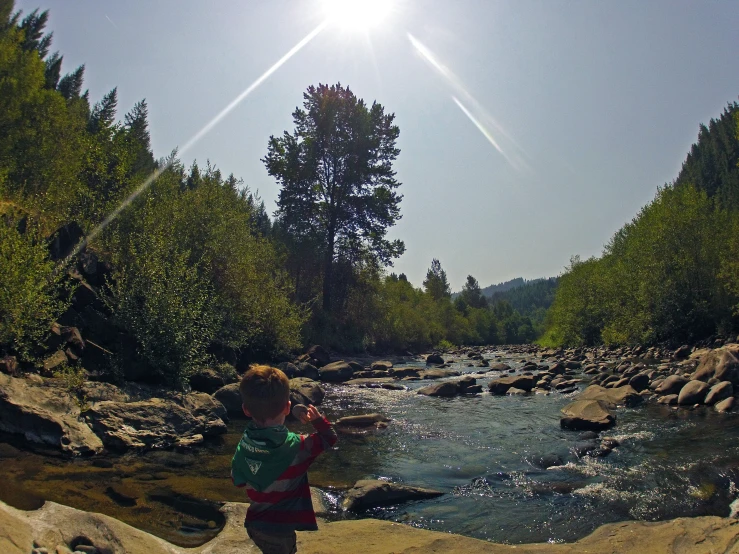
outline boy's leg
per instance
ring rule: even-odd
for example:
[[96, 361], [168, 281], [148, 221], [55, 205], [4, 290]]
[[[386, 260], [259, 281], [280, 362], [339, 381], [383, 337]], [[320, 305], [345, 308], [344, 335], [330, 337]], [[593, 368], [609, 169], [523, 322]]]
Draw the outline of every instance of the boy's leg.
[[295, 530], [277, 534], [268, 533], [248, 527], [246, 527], [248, 535], [251, 539], [261, 550], [265, 554], [293, 554], [297, 553], [296, 536]]

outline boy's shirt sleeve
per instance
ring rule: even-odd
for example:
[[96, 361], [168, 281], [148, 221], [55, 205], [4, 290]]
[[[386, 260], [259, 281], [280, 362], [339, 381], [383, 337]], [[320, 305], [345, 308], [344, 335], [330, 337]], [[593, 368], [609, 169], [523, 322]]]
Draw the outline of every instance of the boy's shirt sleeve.
[[324, 417], [313, 422], [313, 426], [317, 431], [305, 437], [303, 441], [302, 449], [308, 451], [311, 458], [314, 458], [326, 450], [332, 447], [337, 442], [338, 437], [331, 423]]

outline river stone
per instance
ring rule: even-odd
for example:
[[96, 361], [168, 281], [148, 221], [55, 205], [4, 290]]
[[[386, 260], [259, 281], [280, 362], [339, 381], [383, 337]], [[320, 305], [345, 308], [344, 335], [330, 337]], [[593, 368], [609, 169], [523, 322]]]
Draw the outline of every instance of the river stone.
[[310, 347], [306, 353], [309, 359], [300, 361], [307, 361], [318, 368], [320, 368], [330, 363], [330, 356], [328, 352], [325, 348], [320, 345], [315, 345]]
[[344, 511], [356, 511], [369, 509], [375, 507], [422, 499], [434, 498], [444, 494], [439, 491], [376, 480], [361, 480], [356, 482], [353, 488], [349, 490], [341, 505]]
[[194, 416], [202, 421], [203, 425], [203, 435], [210, 436], [224, 434], [228, 431], [225, 422], [228, 421], [227, 411], [222, 403], [206, 393], [198, 392], [186, 394], [182, 400], [182, 405], [191, 412]]
[[306, 362], [300, 362], [296, 365], [299, 370], [295, 377], [302, 377], [317, 381], [319, 378], [319, 372], [318, 368], [310, 363]]
[[439, 379], [457, 376], [459, 376], [461, 372], [454, 370], [442, 369], [436, 368], [431, 369], [426, 369], [419, 372], [418, 375], [421, 379], [427, 380], [434, 379]]
[[656, 393], [665, 395], [670, 394], [679, 394], [681, 390], [688, 382], [687, 378], [677, 375], [670, 375], [662, 381], [662, 382], [655, 390]]
[[445, 363], [442, 357], [438, 354], [431, 354], [427, 356], [426, 360], [426, 364], [429, 365], [433, 364], [436, 365], [442, 365]]
[[515, 388], [526, 391], [530, 391], [534, 388], [535, 382], [535, 378], [532, 376], [522, 376], [514, 376], [504, 377], [490, 381], [488, 387], [491, 393], [498, 395], [504, 395], [511, 388]]
[[671, 405], [677, 405], [678, 399], [678, 395], [676, 394], [671, 394], [660, 397], [657, 401], [660, 404]]
[[26, 379], [16, 378], [0, 373], [0, 430], [7, 433], [23, 435], [28, 442], [50, 445], [69, 455], [95, 454], [103, 451], [103, 443], [80, 418], [80, 410], [76, 402], [64, 389], [47, 386], [36, 386]]
[[344, 382], [352, 378], [354, 371], [350, 365], [344, 361], [340, 360], [323, 366], [319, 368], [319, 380], [326, 382]]
[[555, 453], [551, 453], [545, 455], [536, 457], [532, 460], [535, 465], [543, 469], [547, 469], [551, 467], [561, 466], [565, 464], [561, 455]]
[[691, 377], [694, 380], [708, 381], [711, 377], [715, 377], [722, 381], [730, 381], [735, 385], [739, 385], [739, 347], [733, 345], [713, 350], [708, 352], [702, 356], [698, 367]]
[[289, 380], [290, 392], [290, 398], [293, 403], [320, 405], [325, 397], [325, 392], [321, 386], [315, 381], [305, 378], [297, 378]]
[[482, 385], [476, 384], [460, 390], [461, 395], [462, 394], [479, 394], [483, 392], [483, 390]]
[[681, 389], [678, 398], [678, 405], [682, 406], [699, 404], [703, 403], [710, 388], [708, 384], [702, 381], [696, 380], [691, 380]]
[[645, 373], [640, 373], [635, 375], [629, 380], [629, 384], [635, 391], [640, 392], [648, 388], [650, 383], [650, 379]]
[[735, 404], [736, 399], [733, 396], [716, 403], [713, 408], [718, 412], [721, 413], [727, 412], [732, 410]]
[[242, 400], [239, 388], [239, 383], [233, 383], [223, 387], [214, 393], [213, 397], [223, 405], [227, 411], [228, 415], [243, 415]]
[[418, 390], [417, 393], [428, 396], [436, 396], [449, 397], [457, 395], [459, 393], [459, 389], [456, 383], [448, 380], [447, 382], [437, 383], [425, 387]]
[[370, 369], [374, 371], [387, 371], [393, 367], [392, 362], [386, 361], [375, 361], [370, 365]]
[[620, 406], [632, 407], [642, 402], [642, 398], [631, 386], [627, 385], [617, 388], [609, 389], [595, 385], [591, 385], [582, 392], [578, 398], [581, 400], [598, 400], [604, 402], [609, 408], [613, 408]]
[[387, 373], [391, 376], [395, 378], [414, 377], [419, 377], [419, 369], [410, 367], [404, 367], [402, 368], [391, 368]]
[[337, 427], [369, 427], [374, 426], [379, 423], [386, 423], [391, 420], [387, 417], [377, 413], [371, 413], [373, 414], [368, 414], [352, 416], [346, 416], [339, 419], [333, 424]]
[[278, 364], [277, 368], [281, 370], [289, 379], [295, 378], [295, 377], [299, 376], [300, 371], [297, 366], [297, 365], [291, 362], [283, 362]]
[[560, 420], [561, 427], [574, 430], [600, 430], [608, 428], [615, 423], [615, 416], [607, 410], [607, 405], [601, 401], [595, 400], [578, 400], [566, 406], [561, 410], [562, 416]]
[[490, 365], [490, 370], [493, 371], [499, 371], [504, 372], [510, 370], [511, 368], [509, 365], [501, 362], [499, 362]]
[[712, 387], [705, 398], [705, 404], [710, 406], [733, 395], [733, 386], [731, 382], [720, 382]]
[[528, 394], [528, 392], [524, 390], [513, 387], [511, 387], [506, 391], [506, 395], [515, 396], [523, 396]]

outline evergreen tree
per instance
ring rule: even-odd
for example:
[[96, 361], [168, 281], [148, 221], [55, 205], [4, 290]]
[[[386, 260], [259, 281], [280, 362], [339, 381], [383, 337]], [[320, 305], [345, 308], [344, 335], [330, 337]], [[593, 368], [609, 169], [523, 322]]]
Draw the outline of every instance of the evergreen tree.
[[439, 260], [434, 258], [432, 261], [431, 266], [427, 272], [426, 278], [423, 283], [424, 288], [427, 294], [431, 296], [433, 300], [438, 301], [451, 298], [451, 290], [447, 279], [446, 272], [442, 268]]
[[100, 102], [96, 103], [91, 112], [88, 122], [88, 130], [94, 134], [105, 130], [109, 130], [114, 126], [117, 107], [117, 87], [106, 94]]
[[134, 152], [134, 156], [133, 169], [134, 173], [146, 172], [147, 173], [153, 171], [155, 164], [153, 155], [151, 152], [151, 141], [148, 126], [148, 108], [145, 98], [134, 105], [133, 109], [125, 115], [124, 123], [127, 130], [128, 138]]
[[327, 312], [331, 310], [335, 267], [340, 258], [352, 262], [366, 255], [386, 266], [405, 250], [402, 241], [389, 241], [385, 238], [387, 231], [400, 217], [399, 205], [402, 198], [395, 190], [400, 186], [392, 166], [399, 153], [395, 144], [400, 131], [393, 123], [395, 114], [385, 114], [384, 108], [375, 101], [370, 108], [349, 89], [338, 84], [333, 86], [322, 85], [309, 87], [304, 96], [303, 110], [297, 107], [293, 115], [296, 130], [292, 134], [286, 131], [282, 137], [270, 137], [267, 156], [263, 160], [270, 175], [276, 178], [281, 186], [277, 214], [282, 230], [299, 249], [317, 245], [323, 261], [322, 290], [323, 309]]
[[46, 69], [45, 73], [46, 81], [46, 88], [56, 90], [59, 83], [63, 58], [57, 51], [53, 55], [46, 60]]
[[480, 286], [477, 280], [472, 275], [468, 275], [467, 279], [460, 296], [469, 307], [476, 308], [483, 308], [487, 307], [487, 299], [482, 295]]
[[53, 33], [44, 35], [44, 30], [48, 21], [48, 10], [44, 11], [39, 14], [37, 9], [23, 19], [20, 28], [24, 31], [25, 35], [24, 41], [22, 45], [23, 49], [27, 51], [36, 50], [41, 58], [45, 58], [51, 45], [52, 41]]
[[62, 77], [57, 88], [64, 98], [68, 100], [79, 98], [81, 95], [82, 86], [84, 81], [84, 76], [85, 66], [82, 65], [73, 72]]

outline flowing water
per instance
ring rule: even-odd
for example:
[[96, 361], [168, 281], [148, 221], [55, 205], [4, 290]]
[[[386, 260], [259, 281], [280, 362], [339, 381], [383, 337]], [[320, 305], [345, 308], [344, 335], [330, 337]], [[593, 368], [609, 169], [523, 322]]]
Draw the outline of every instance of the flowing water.
[[[393, 419], [387, 429], [364, 435], [341, 435], [337, 448], [321, 456], [310, 472], [311, 484], [323, 489], [334, 519], [345, 517], [338, 508], [342, 492], [360, 478], [386, 479], [444, 491], [439, 498], [372, 510], [369, 516], [500, 542], [516, 543], [576, 541], [604, 523], [633, 519], [652, 521], [682, 516], [727, 515], [739, 478], [739, 418], [730, 414], [718, 414], [709, 409], [679, 410], [651, 403], [617, 412], [617, 426], [602, 435], [616, 438], [621, 444], [606, 458], [578, 458], [573, 452], [579, 433], [559, 428], [559, 410], [575, 396], [558, 394], [517, 397], [482, 395], [444, 399], [415, 394], [427, 382], [408, 382], [406, 391], [331, 386], [321, 409], [332, 420], [345, 415], [379, 412]], [[0, 499], [20, 508], [33, 509], [48, 499], [85, 510], [103, 512], [183, 546], [198, 545], [215, 535], [224, 523], [217, 509], [221, 501], [244, 501], [243, 493], [230, 485], [229, 474], [230, 459], [245, 422], [231, 421], [228, 434], [194, 452], [158, 452], [100, 459], [67, 460], [41, 452], [28, 452], [0, 442], [3, 474], [0, 478]], [[539, 468], [536, 461], [549, 454], [561, 457], [563, 465], [548, 469]], [[518, 368], [522, 358], [501, 353], [503, 360]], [[465, 363], [453, 364], [453, 369], [474, 373]], [[498, 373], [492, 372], [477, 379], [483, 385]], [[291, 425], [297, 432], [309, 429]]]

